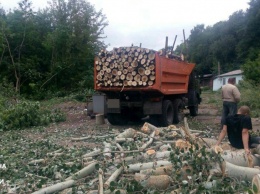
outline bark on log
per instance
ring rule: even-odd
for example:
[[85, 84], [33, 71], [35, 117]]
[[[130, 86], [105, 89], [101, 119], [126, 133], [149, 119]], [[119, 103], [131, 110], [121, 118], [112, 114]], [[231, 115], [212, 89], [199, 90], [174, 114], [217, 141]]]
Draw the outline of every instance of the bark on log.
[[168, 161], [156, 161], [156, 162], [140, 163], [135, 164], [131, 164], [126, 167], [128, 168], [124, 170], [127, 172], [137, 172], [141, 170], [149, 169], [158, 167], [163, 166], [167, 166], [172, 165], [172, 163]]
[[136, 132], [137, 131], [131, 128], [129, 128], [127, 129], [123, 132], [119, 134], [116, 138], [133, 138], [135, 136]]
[[122, 159], [118, 159], [114, 161], [117, 163], [119, 163], [123, 161], [129, 163], [133, 162], [135, 159], [135, 161], [139, 161], [145, 159], [149, 159], [147, 158], [159, 160], [169, 159], [170, 153], [172, 152], [168, 151], [164, 151], [166, 152], [155, 152], [155, 154], [151, 155], [147, 153], [143, 154], [144, 155], [133, 156], [129, 156]]
[[252, 182], [252, 189], [253, 191], [255, 186], [256, 187], [258, 192], [254, 194], [260, 194], [260, 174], [257, 174], [253, 177]]
[[118, 177], [123, 171], [123, 167], [122, 166], [114, 172], [104, 184], [104, 188], [106, 189], [109, 188], [111, 182], [116, 180]]
[[260, 166], [260, 158], [253, 156], [255, 155], [251, 155], [252, 157], [252, 165], [248, 163], [248, 159], [246, 155], [244, 150], [242, 149], [243, 150], [231, 151], [226, 151], [222, 154], [221, 155], [224, 160], [235, 165], [246, 167], [255, 166]]
[[100, 167], [98, 172], [99, 174], [98, 178], [99, 176], [99, 194], [103, 194], [104, 193], [103, 188], [103, 172], [101, 168]]
[[260, 174], [260, 169], [238, 166], [228, 162], [224, 162], [226, 163], [226, 167], [225, 170], [227, 176], [236, 178], [240, 180], [243, 180], [252, 181], [253, 177], [258, 174]]
[[90, 157], [95, 156], [101, 153], [101, 151], [102, 150], [98, 149], [96, 150], [95, 150], [82, 156], [82, 157], [86, 158], [84, 157]]
[[153, 142], [153, 139], [155, 135], [155, 131], [153, 131], [153, 133], [149, 136], [151, 137], [149, 141], [141, 146], [142, 147], [138, 149], [142, 151], [145, 149]]
[[150, 169], [142, 170], [141, 169], [140, 174], [149, 175], [171, 175], [173, 168], [172, 170], [172, 165], [168, 165], [170, 166], [159, 167], [154, 169]]
[[104, 114], [97, 114], [96, 117], [96, 125], [100, 125], [105, 124]]
[[106, 159], [107, 160], [111, 159], [112, 155], [111, 154], [111, 144], [106, 142], [103, 142], [104, 148], [103, 153], [104, 151], [104, 156]]
[[36, 159], [38, 160], [33, 160], [28, 163], [28, 165], [35, 165], [41, 163], [46, 163], [46, 160], [44, 159]]
[[135, 140], [132, 138], [120, 138], [116, 137], [115, 140], [116, 143], [129, 142], [131, 142]]
[[71, 139], [71, 141], [82, 141], [86, 140], [91, 139], [91, 136], [86, 137], [74, 138]]
[[39, 190], [39, 191], [34, 192], [31, 194], [49, 194], [64, 190], [65, 189], [73, 186], [76, 182], [75, 180], [69, 180], [62, 182]]
[[136, 173], [135, 176], [135, 180], [141, 183], [142, 186], [146, 188], [156, 189], [160, 190], [164, 190], [168, 188], [172, 181], [171, 177], [167, 175], [149, 176], [148, 177], [145, 175]]
[[149, 123], [145, 122], [141, 129], [142, 132], [146, 134], [150, 134], [154, 131], [156, 131], [155, 135], [158, 135], [159, 133], [159, 129], [155, 126]]
[[77, 172], [73, 175], [69, 177], [66, 179], [64, 180], [75, 180], [80, 179], [92, 173], [95, 169], [95, 165], [99, 163], [96, 162], [94, 162], [90, 164], [86, 167]]

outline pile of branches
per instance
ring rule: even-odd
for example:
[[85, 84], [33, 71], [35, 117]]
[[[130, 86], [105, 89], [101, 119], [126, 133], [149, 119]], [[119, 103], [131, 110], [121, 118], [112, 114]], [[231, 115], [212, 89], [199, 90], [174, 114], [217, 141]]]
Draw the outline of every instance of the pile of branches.
[[[158, 128], [146, 122], [140, 130], [129, 128], [120, 133], [115, 132], [109, 135], [80, 137], [72, 138], [71, 141], [103, 142], [98, 147], [83, 154], [73, 162], [67, 162], [67, 165], [73, 166], [81, 161], [83, 168], [78, 171], [65, 176], [64, 171], [56, 171], [55, 176], [55, 183], [50, 181], [32, 194], [43, 194], [59, 192], [64, 193], [87, 193], [92, 194], [96, 193], [100, 194], [107, 193], [202, 193], [207, 191], [216, 192], [243, 192], [246, 190], [250, 193], [257, 193], [259, 189], [260, 171], [257, 167], [260, 163], [260, 159], [256, 154], [259, 150], [254, 150], [254, 155], [247, 157], [242, 151], [233, 149], [226, 143], [219, 147], [214, 147], [216, 139], [204, 138], [206, 131], [190, 130], [185, 117], [183, 127], [177, 128], [173, 125], [163, 128]], [[47, 162], [43, 157], [42, 159], [32, 160], [26, 165], [32, 165], [45, 166]], [[67, 155], [61, 150], [57, 150], [47, 154], [49, 156], [58, 157]], [[30, 176], [40, 179], [43, 178], [35, 174]]]

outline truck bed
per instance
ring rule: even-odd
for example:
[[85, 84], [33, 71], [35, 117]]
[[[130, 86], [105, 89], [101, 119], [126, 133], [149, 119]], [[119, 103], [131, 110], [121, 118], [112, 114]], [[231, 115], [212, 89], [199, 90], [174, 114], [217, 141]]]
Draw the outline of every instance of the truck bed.
[[[107, 86], [97, 83], [103, 81], [97, 80], [98, 73], [99, 73], [97, 69], [103, 68], [105, 62], [101, 62], [100, 56], [95, 58], [94, 67], [94, 90], [102, 92], [115, 91], [154, 91], [159, 92], [165, 95], [178, 94], [182, 94], [187, 93], [188, 90], [189, 76], [195, 66], [195, 64], [185, 62], [174, 59], [169, 59], [164, 56], [160, 56], [158, 52], [154, 52], [155, 56], [154, 61], [155, 70], [154, 68], [155, 78], [152, 85], [142, 86], [138, 85], [134, 86], [128, 86], [126, 83], [120, 86], [108, 85]], [[138, 67], [142, 66], [139, 60], [138, 62]], [[101, 67], [96, 68], [100, 65]]]

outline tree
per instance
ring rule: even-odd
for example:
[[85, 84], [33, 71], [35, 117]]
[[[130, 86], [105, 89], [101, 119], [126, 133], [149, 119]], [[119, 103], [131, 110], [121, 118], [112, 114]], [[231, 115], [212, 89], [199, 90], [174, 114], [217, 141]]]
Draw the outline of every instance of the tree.
[[243, 72], [244, 75], [247, 80], [250, 80], [257, 84], [259, 84], [260, 82], [260, 50], [258, 50], [258, 57], [254, 60], [249, 60], [242, 66]]
[[45, 45], [48, 45], [52, 49], [51, 68], [49, 78], [43, 83], [41, 87], [46, 86], [46, 84], [53, 85], [59, 88], [64, 88], [68, 89], [77, 88], [78, 84], [87, 79], [87, 74], [92, 67], [95, 53], [102, 47], [105, 47], [104, 43], [99, 40], [102, 39], [103, 29], [108, 25], [105, 17], [101, 11], [96, 12], [93, 6], [83, 0], [70, 0], [66, 2], [63, 0], [53, 0], [49, 8], [45, 10], [50, 16], [51, 25], [53, 29], [49, 34], [47, 39], [45, 41]]

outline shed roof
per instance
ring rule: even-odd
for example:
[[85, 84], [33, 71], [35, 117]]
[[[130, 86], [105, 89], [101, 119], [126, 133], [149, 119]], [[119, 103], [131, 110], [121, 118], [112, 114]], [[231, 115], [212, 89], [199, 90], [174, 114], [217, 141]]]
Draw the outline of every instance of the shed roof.
[[243, 73], [242, 70], [236, 70], [232, 71], [219, 75], [219, 77], [229, 76], [242, 74]]

